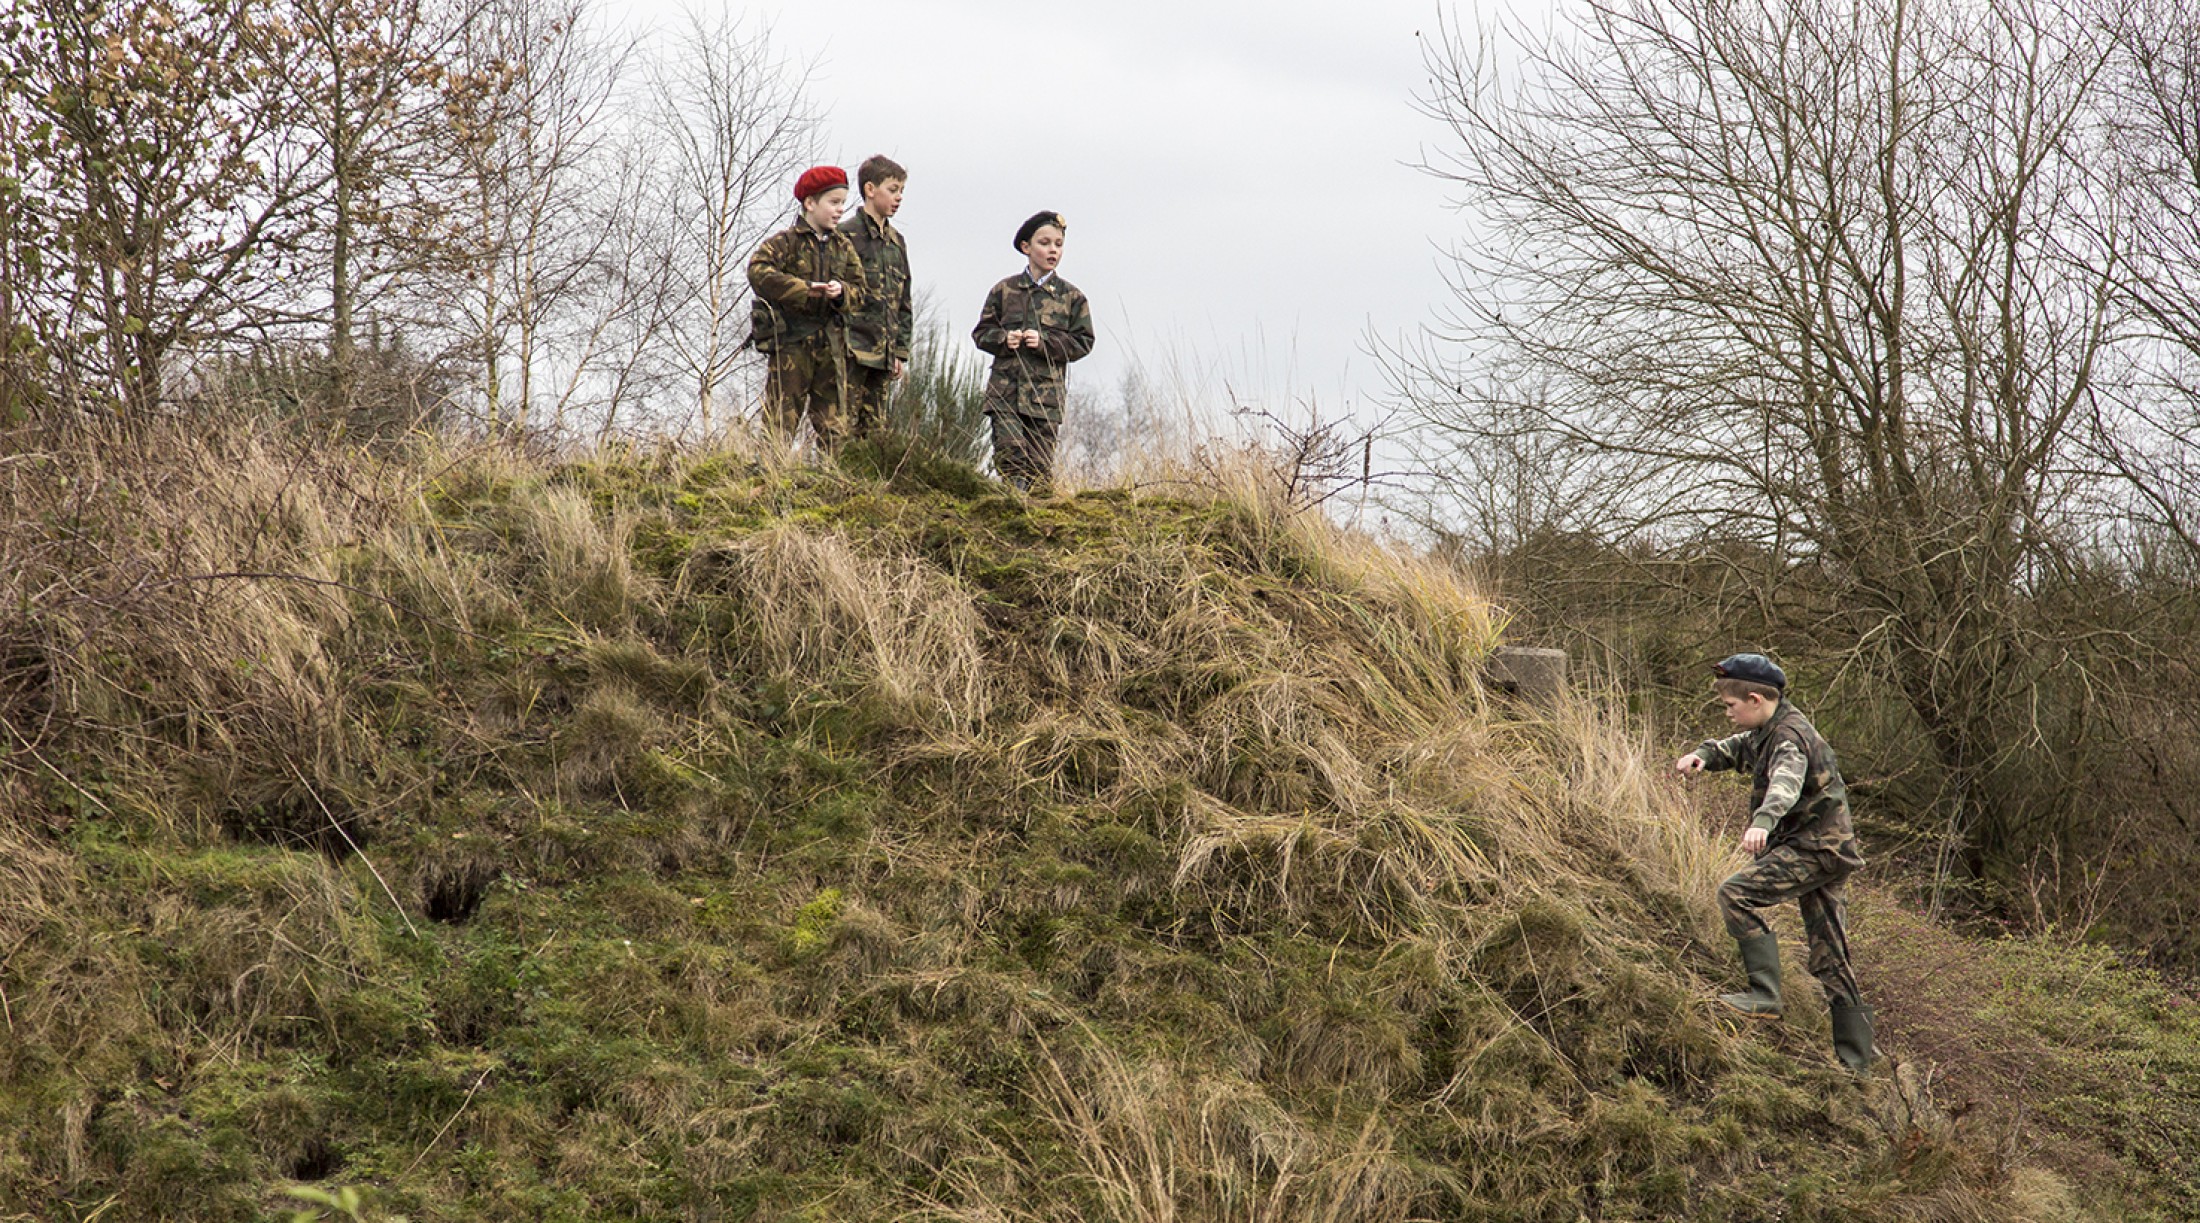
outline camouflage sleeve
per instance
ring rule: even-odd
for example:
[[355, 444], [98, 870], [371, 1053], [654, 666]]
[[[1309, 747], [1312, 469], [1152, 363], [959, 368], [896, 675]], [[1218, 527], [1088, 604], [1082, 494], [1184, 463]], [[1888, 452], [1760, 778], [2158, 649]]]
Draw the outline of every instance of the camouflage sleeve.
[[898, 322], [895, 334], [892, 338], [890, 355], [893, 359], [907, 362], [911, 357], [913, 341], [913, 307], [910, 275], [906, 266], [906, 255], [904, 254], [904, 273], [900, 280], [896, 300], [893, 304]]
[[1076, 292], [1067, 324], [1059, 327], [1049, 326], [1045, 329], [1045, 351], [1051, 363], [1061, 365], [1081, 359], [1092, 351], [1096, 338], [1088, 301], [1081, 292]]
[[1771, 831], [1794, 805], [1801, 793], [1807, 774], [1807, 761], [1802, 751], [1794, 743], [1783, 740], [1773, 749], [1766, 795], [1754, 814], [1751, 826]]
[[751, 256], [748, 267], [748, 277], [751, 287], [759, 297], [779, 307], [807, 312], [811, 307], [807, 279], [790, 274], [778, 265], [781, 255], [778, 243], [768, 238]]
[[842, 274], [838, 277], [844, 287], [836, 307], [845, 314], [856, 314], [870, 304], [871, 291], [867, 278], [867, 273], [860, 256], [843, 237]]
[[1705, 740], [1695, 750], [1695, 754], [1704, 761], [1707, 772], [1738, 768], [1741, 762], [1741, 751], [1753, 732], [1744, 731], [1720, 740]]
[[1006, 328], [1003, 324], [1003, 287], [997, 283], [989, 292], [982, 307], [980, 318], [972, 333], [973, 341], [979, 349], [995, 357], [1007, 357], [1011, 351], [1005, 342]]

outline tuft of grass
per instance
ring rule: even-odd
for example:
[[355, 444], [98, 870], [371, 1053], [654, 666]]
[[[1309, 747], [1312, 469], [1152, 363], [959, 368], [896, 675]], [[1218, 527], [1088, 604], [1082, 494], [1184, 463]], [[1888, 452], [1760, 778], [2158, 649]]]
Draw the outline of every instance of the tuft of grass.
[[986, 373], [982, 360], [971, 357], [958, 336], [952, 336], [925, 310], [904, 375], [894, 383], [886, 410], [886, 425], [893, 433], [918, 441], [948, 459], [974, 467], [990, 452], [990, 436], [982, 408]]
[[2104, 1152], [2086, 1176], [1963, 1121], [1923, 1075], [1859, 1085], [1833, 1067], [1806, 985], [1786, 1021], [1741, 1030], [1701, 1005], [1732, 969], [1708, 896], [1732, 859], [1609, 693], [1528, 709], [1487, 692], [1479, 674], [1504, 618], [1451, 569], [1298, 509], [1248, 461], [1037, 500], [1010, 494], [936, 451], [884, 439], [813, 466], [747, 441], [557, 456], [429, 438], [369, 453], [239, 421], [131, 435], [27, 434], [0, 482], [0, 595], [32, 611], [0, 627], [0, 1214], [243, 1220], [296, 1210], [295, 1185], [414, 1219], [1925, 1219], [2174, 1217], [2189, 1034], [2172, 994], [2120, 993], [2121, 968], [2045, 949], [2019, 999], [1953, 1013], [1980, 1042], [2021, 1030], [2074, 1066], [2035, 1111]]

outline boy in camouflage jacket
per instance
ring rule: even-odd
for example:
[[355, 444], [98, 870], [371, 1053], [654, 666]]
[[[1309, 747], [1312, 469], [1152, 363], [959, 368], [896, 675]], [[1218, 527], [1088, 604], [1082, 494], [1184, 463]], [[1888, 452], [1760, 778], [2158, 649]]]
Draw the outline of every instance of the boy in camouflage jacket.
[[1747, 991], [1720, 996], [1719, 1002], [1747, 1016], [1776, 1019], [1782, 1008], [1777, 940], [1761, 911], [1792, 899], [1800, 905], [1809, 946], [1808, 969], [1823, 985], [1831, 1009], [1835, 1053], [1849, 1069], [1862, 1074], [1874, 1058], [1871, 1008], [1864, 1005], [1850, 962], [1844, 895], [1844, 879], [1863, 864], [1852, 829], [1845, 786], [1832, 748], [1785, 695], [1785, 673], [1762, 654], [1736, 654], [1714, 665], [1714, 689], [1740, 734], [1704, 742], [1674, 763], [1683, 775], [1728, 769], [1745, 770], [1752, 776], [1752, 822], [1741, 843], [1754, 861], [1722, 882], [1717, 898], [1727, 929], [1736, 939], [1749, 983]]
[[763, 241], [749, 260], [748, 276], [753, 292], [751, 341], [770, 357], [765, 396], [765, 423], [787, 442], [792, 440], [807, 414], [821, 448], [836, 449], [846, 433], [847, 315], [866, 305], [868, 288], [862, 262], [846, 236], [835, 229], [848, 199], [846, 174], [836, 166], [819, 166], [803, 172], [794, 189], [802, 212], [795, 224]]
[[1092, 352], [1095, 335], [1087, 298], [1055, 273], [1062, 255], [1067, 223], [1059, 214], [1045, 210], [1026, 220], [1015, 235], [1015, 248], [1027, 257], [1028, 269], [995, 285], [987, 296], [972, 337], [979, 348], [994, 358], [984, 397], [984, 411], [991, 422], [995, 464], [1002, 477], [1023, 490], [1041, 490], [1049, 485], [1055, 444], [1066, 406], [1066, 366]]
[[913, 322], [909, 264], [903, 235], [890, 223], [901, 205], [907, 174], [903, 167], [883, 155], [873, 155], [860, 165], [856, 182], [863, 205], [838, 226], [854, 247], [868, 277], [867, 305], [848, 314], [848, 344], [849, 436], [861, 438], [883, 423], [893, 381], [901, 377], [911, 353]]

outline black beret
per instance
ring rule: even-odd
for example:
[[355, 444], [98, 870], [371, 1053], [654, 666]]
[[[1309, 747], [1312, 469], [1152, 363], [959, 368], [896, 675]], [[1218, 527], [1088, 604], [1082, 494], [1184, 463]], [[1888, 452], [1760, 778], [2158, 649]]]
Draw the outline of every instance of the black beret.
[[1711, 665], [1715, 676], [1768, 685], [1784, 692], [1788, 682], [1783, 670], [1764, 655], [1753, 653], [1739, 653]]
[[1017, 231], [1014, 241], [1014, 246], [1020, 253], [1023, 246], [1032, 239], [1038, 229], [1044, 226], [1051, 226], [1066, 231], [1066, 221], [1059, 213], [1049, 210], [1042, 210], [1024, 221]]

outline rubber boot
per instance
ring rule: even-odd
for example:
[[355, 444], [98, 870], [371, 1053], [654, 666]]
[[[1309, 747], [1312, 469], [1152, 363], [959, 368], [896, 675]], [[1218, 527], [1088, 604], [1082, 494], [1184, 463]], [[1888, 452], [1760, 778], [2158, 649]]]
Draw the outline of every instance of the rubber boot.
[[1778, 944], [1776, 934], [1768, 932], [1736, 940], [1749, 987], [1745, 992], [1720, 995], [1719, 1001], [1731, 1009], [1755, 1018], [1776, 1019], [1782, 1014]]
[[1874, 1044], [1873, 1020], [1874, 1010], [1870, 1006], [1832, 1001], [1830, 1007], [1832, 1026], [1832, 1043], [1839, 1060], [1851, 1071], [1860, 1075], [1867, 1073], [1877, 1054]]

